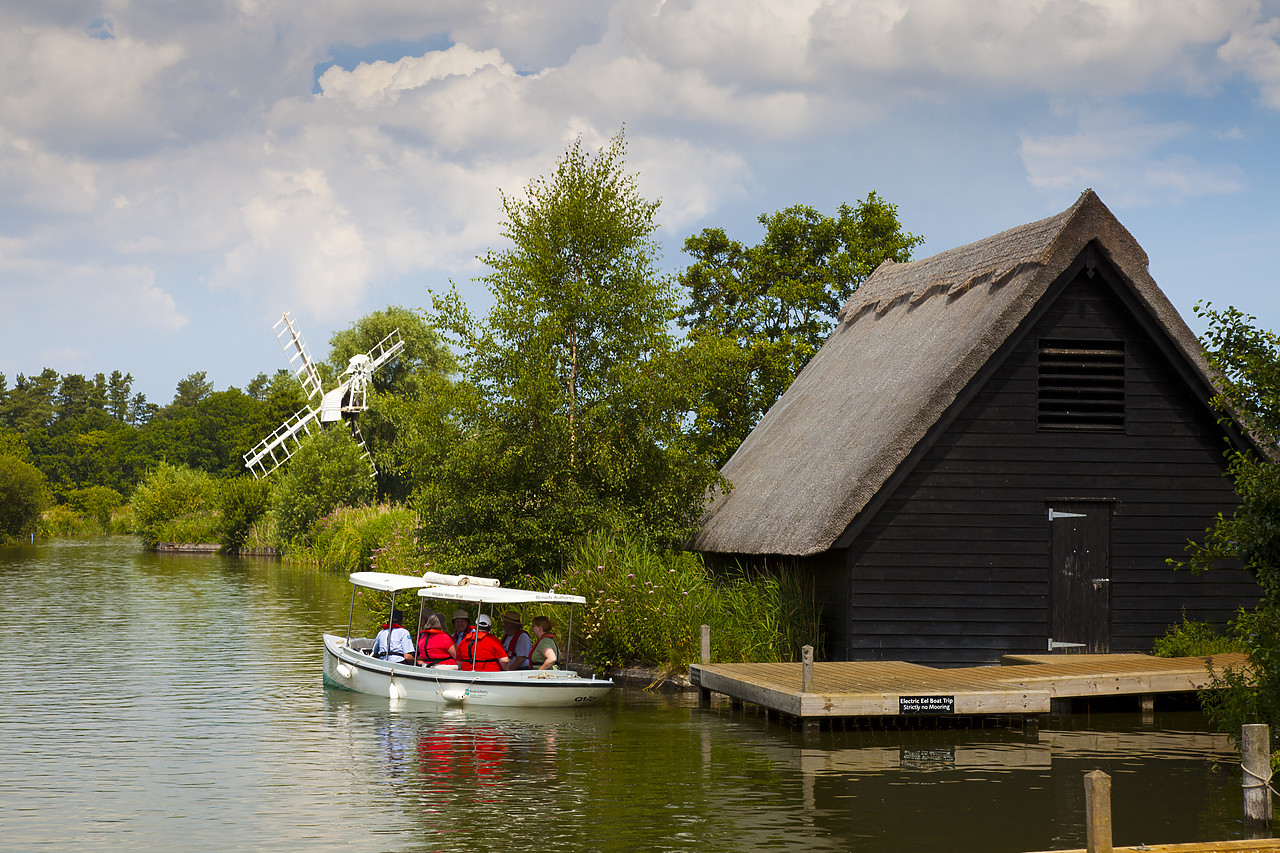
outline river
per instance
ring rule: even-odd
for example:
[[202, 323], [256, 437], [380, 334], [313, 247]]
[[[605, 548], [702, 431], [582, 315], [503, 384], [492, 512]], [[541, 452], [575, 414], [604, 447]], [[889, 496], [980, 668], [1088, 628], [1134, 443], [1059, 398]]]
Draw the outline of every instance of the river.
[[669, 850], [1024, 851], [1084, 847], [1083, 773], [1097, 768], [1111, 773], [1116, 845], [1241, 838], [1240, 774], [1227, 744], [1193, 712], [1157, 712], [1153, 727], [1130, 713], [1056, 718], [1031, 735], [1020, 730], [838, 731], [809, 736], [722, 705], [700, 710], [694, 698], [620, 689], [600, 707], [559, 711], [509, 711], [412, 706], [322, 685], [320, 632], [345, 628], [350, 590], [345, 579], [270, 560], [146, 553], [132, 538], [117, 538], [0, 548], [0, 630], [11, 650], [0, 673], [0, 829], [5, 849], [110, 850], [470, 851]]

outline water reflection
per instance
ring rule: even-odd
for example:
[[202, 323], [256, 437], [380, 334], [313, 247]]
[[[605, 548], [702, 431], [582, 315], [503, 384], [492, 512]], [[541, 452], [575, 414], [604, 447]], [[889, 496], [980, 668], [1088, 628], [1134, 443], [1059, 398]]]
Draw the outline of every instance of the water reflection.
[[1083, 846], [1083, 773], [1097, 768], [1111, 773], [1117, 844], [1226, 839], [1241, 836], [1239, 778], [1234, 766], [1215, 771], [1214, 757], [1231, 753], [1196, 714], [1102, 715], [1072, 717], [1037, 732], [1002, 730], [824, 732], [812, 738], [757, 716], [697, 707], [694, 699], [620, 690], [597, 707], [530, 711], [414, 705], [322, 686], [319, 634], [346, 624], [349, 589], [345, 579], [269, 561], [145, 554], [129, 539], [0, 549], [0, 629], [14, 655], [0, 674], [0, 805], [7, 848], [168, 850], [177, 838], [188, 849], [407, 851], [684, 850], [1020, 851]]

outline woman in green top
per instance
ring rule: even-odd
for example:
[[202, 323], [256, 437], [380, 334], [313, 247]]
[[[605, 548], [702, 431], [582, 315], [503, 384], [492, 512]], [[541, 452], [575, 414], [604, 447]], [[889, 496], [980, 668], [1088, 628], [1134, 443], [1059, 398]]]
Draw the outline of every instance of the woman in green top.
[[530, 655], [530, 666], [536, 669], [558, 669], [559, 650], [555, 640], [555, 635], [551, 633], [552, 624], [546, 616], [537, 616], [532, 620], [530, 628], [534, 638], [534, 645]]

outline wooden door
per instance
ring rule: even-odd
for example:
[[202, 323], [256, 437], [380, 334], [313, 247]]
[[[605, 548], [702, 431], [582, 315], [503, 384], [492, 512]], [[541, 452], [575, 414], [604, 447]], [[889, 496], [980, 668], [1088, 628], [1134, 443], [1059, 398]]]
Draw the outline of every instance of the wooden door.
[[1111, 593], [1111, 521], [1114, 502], [1072, 500], [1050, 502], [1049, 514], [1051, 547], [1049, 629], [1049, 651], [1105, 654], [1111, 647], [1110, 597]]

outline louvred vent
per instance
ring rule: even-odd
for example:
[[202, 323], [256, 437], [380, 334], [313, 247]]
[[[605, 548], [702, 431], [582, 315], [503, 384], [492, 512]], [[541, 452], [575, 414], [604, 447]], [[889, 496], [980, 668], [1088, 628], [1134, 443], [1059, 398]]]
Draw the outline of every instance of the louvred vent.
[[1045, 430], [1123, 431], [1125, 427], [1125, 347], [1123, 342], [1042, 339], [1039, 343], [1038, 358], [1038, 428]]

